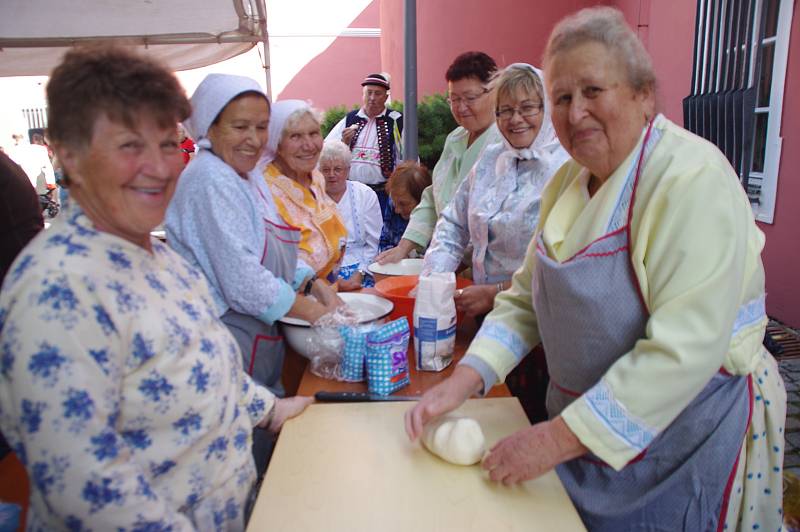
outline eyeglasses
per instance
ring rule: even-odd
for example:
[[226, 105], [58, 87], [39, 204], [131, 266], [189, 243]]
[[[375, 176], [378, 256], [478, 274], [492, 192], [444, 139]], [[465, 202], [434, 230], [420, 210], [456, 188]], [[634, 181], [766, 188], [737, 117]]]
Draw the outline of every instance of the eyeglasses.
[[448, 97], [446, 100], [448, 104], [452, 107], [458, 107], [462, 103], [470, 107], [476, 103], [482, 96], [489, 92], [489, 90], [484, 88], [482, 92], [478, 94], [466, 94], [462, 97], [458, 96], [452, 97]]
[[543, 108], [543, 104], [525, 104], [518, 108], [514, 107], [509, 107], [501, 109], [495, 112], [496, 117], [503, 120], [509, 120], [513, 117], [515, 113], [519, 113], [522, 118], [529, 118], [535, 116], [540, 113]]
[[332, 167], [320, 167], [320, 170], [323, 174], [330, 173], [337, 175], [341, 175], [346, 173], [350, 167], [334, 166]]

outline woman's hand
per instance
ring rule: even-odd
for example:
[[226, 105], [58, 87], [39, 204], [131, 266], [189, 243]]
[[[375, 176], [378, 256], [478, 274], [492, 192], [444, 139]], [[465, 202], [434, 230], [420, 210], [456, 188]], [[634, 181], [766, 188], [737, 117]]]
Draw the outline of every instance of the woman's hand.
[[339, 297], [334, 286], [327, 284], [324, 280], [318, 279], [314, 281], [311, 290], [311, 295], [330, 312], [334, 310], [338, 307], [344, 305], [344, 301]]
[[279, 432], [286, 421], [302, 413], [313, 401], [313, 397], [299, 396], [280, 399], [276, 397], [273, 415], [264, 428], [274, 433]]
[[489, 472], [490, 479], [508, 486], [539, 477], [552, 469], [559, 464], [585, 454], [588, 450], [572, 432], [560, 416], [552, 420], [536, 424], [521, 430], [499, 441], [482, 462], [482, 467]]
[[405, 413], [405, 428], [410, 440], [413, 441], [422, 434], [424, 425], [434, 418], [447, 413], [457, 408], [467, 399], [474, 394], [480, 391], [483, 385], [483, 381], [479, 373], [471, 367], [458, 365], [450, 377], [427, 391], [416, 405]]
[[395, 263], [409, 256], [409, 254], [416, 246], [412, 241], [405, 239], [401, 239], [397, 246], [387, 250], [377, 255], [376, 260], [379, 264]]
[[497, 293], [497, 289], [496, 285], [472, 285], [460, 290], [457, 290], [454, 299], [457, 311], [462, 312], [470, 316], [475, 316], [487, 313], [492, 310], [495, 297]]
[[353, 273], [350, 279], [339, 279], [337, 282], [339, 291], [347, 292], [361, 289], [363, 280], [363, 274], [359, 271]]

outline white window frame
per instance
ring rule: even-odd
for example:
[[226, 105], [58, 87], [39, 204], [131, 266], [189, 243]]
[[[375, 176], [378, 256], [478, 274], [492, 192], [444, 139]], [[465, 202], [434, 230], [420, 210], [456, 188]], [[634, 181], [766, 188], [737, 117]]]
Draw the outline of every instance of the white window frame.
[[[777, 18], [776, 37], [763, 40], [766, 42], [774, 38], [774, 49], [770, 103], [768, 107], [756, 108], [756, 112], [766, 112], [768, 116], [767, 134], [765, 142], [764, 167], [762, 172], [750, 172], [750, 179], [760, 180], [759, 204], [752, 204], [755, 217], [758, 221], [770, 224], [774, 223], [774, 214], [783, 139], [780, 135], [785, 84], [794, 0], [779, 0], [779, 9]], [[760, 36], [754, 36], [752, 59], [760, 50]], [[751, 69], [751, 87], [755, 80], [755, 72]], [[759, 15], [763, 3], [759, 0], [757, 11]]]

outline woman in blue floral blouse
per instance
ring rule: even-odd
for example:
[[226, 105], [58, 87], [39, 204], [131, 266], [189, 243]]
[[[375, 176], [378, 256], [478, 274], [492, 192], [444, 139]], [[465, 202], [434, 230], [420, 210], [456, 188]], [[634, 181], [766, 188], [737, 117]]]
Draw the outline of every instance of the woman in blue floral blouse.
[[56, 153], [66, 169], [73, 203], [48, 231], [39, 234], [14, 262], [0, 294], [0, 427], [27, 470], [32, 484], [28, 525], [30, 530], [243, 530], [245, 507], [256, 474], [250, 450], [254, 425], [277, 431], [285, 420], [302, 412], [309, 398], [277, 399], [266, 387], [255, 384], [243, 370], [239, 347], [226, 326], [218, 319], [205, 277], [168, 247], [150, 237], [150, 231], [162, 221], [183, 163], [175, 124], [190, 115], [190, 105], [174, 76], [158, 64], [126, 51], [107, 49], [74, 49], [54, 71], [47, 86], [50, 133]]

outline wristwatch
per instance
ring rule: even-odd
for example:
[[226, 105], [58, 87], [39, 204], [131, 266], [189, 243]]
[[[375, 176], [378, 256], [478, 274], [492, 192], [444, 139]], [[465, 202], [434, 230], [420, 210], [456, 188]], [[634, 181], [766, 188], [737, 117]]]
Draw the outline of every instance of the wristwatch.
[[306, 283], [303, 290], [303, 295], [305, 296], [309, 296], [312, 290], [314, 282], [318, 279], [317, 275], [315, 273]]

